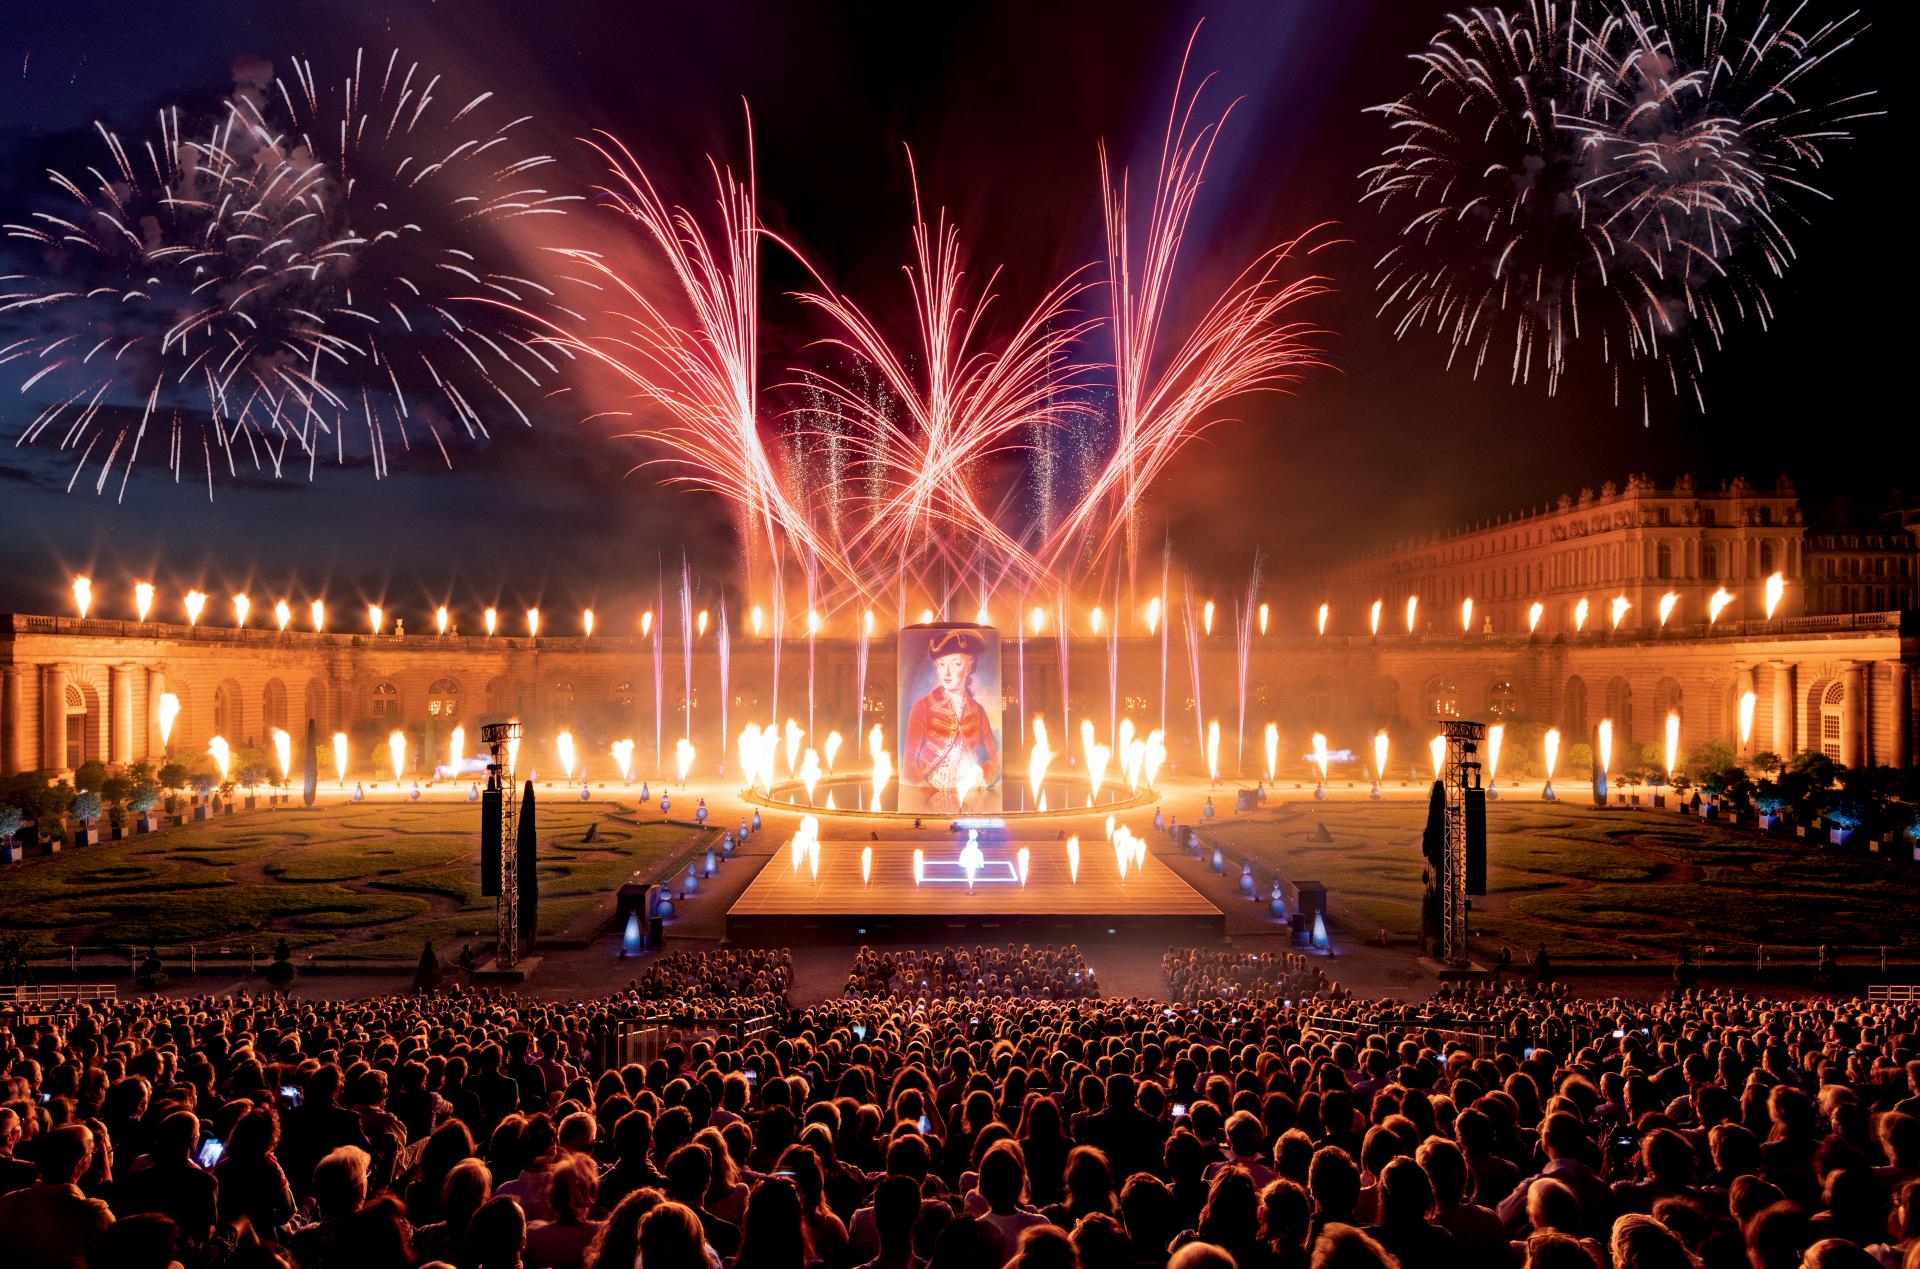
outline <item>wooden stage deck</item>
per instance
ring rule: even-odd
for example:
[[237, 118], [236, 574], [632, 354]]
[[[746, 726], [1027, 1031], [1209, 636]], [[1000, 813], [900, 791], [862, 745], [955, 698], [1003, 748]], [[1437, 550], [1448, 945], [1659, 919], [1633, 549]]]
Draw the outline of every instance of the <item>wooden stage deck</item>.
[[[1050, 834], [1026, 838], [1015, 835], [981, 843], [986, 860], [970, 895], [957, 859], [965, 836], [930, 830], [871, 839], [864, 834], [837, 839], [830, 828], [822, 844], [817, 881], [804, 863], [795, 871], [784, 846], [775, 852], [726, 913], [726, 937], [733, 942], [769, 945], [827, 942], [1057, 940], [1103, 935], [1163, 938], [1171, 942], [1216, 941], [1224, 937], [1224, 914], [1152, 854], [1122, 882], [1112, 847], [1099, 833], [1083, 844], [1077, 882], [1071, 878], [1065, 844]], [[1027, 885], [1017, 880], [1015, 853], [1024, 844], [1031, 851]], [[925, 851], [926, 879], [916, 887], [913, 878], [914, 848]], [[861, 883], [861, 849], [874, 849], [871, 884]]]

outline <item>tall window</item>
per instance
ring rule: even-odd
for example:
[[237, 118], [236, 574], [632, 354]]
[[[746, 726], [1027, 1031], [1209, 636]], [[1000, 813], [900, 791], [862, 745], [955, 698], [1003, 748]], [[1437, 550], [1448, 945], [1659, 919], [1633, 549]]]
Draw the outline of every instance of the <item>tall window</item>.
[[371, 712], [373, 718], [380, 719], [397, 717], [399, 713], [399, 696], [397, 688], [392, 682], [382, 682], [373, 686], [371, 700]]
[[1656, 574], [1658, 578], [1665, 580], [1672, 576], [1672, 547], [1668, 544], [1663, 542], [1658, 545], [1656, 553]]
[[1822, 697], [1820, 720], [1820, 751], [1833, 760], [1839, 761], [1841, 757], [1841, 738], [1845, 696], [1845, 687], [1841, 681], [1836, 680], [1829, 685]]
[[1518, 692], [1511, 679], [1497, 679], [1488, 687], [1487, 708], [1490, 715], [1501, 720], [1509, 720], [1518, 714]]
[[1705, 544], [1702, 549], [1703, 575], [1706, 579], [1717, 580], [1720, 576], [1720, 562], [1718, 548], [1712, 544]]
[[1427, 717], [1442, 719], [1459, 718], [1458, 688], [1452, 681], [1437, 675], [1427, 682], [1424, 693]]
[[427, 711], [430, 718], [441, 719], [453, 719], [459, 714], [460, 692], [459, 684], [450, 678], [442, 678], [433, 682], [428, 691]]

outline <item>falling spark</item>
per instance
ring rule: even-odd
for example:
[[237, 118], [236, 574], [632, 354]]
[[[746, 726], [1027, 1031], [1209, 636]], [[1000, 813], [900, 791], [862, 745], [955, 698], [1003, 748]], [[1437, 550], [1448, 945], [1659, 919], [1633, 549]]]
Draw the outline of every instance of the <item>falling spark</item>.
[[231, 756], [229, 744], [223, 737], [216, 735], [210, 739], [208, 751], [217, 768], [221, 785], [228, 781]]
[[1373, 745], [1375, 762], [1376, 780], [1385, 780], [1389, 750], [1390, 737], [1386, 729], [1381, 729], [1376, 732]]
[[1406, 606], [1406, 625], [1409, 635], [1415, 633], [1418, 602], [1418, 594], [1411, 594], [1407, 597]]
[[1528, 627], [1530, 635], [1535, 633], [1544, 613], [1544, 604], [1536, 600], [1530, 604], [1528, 611]]
[[378, 604], [369, 604], [367, 610], [370, 629], [375, 636], [380, 635], [384, 622], [384, 609]]
[[83, 620], [87, 617], [92, 601], [92, 583], [89, 577], [82, 575], [75, 575], [72, 581], [72, 591], [78, 615]]
[[147, 618], [153, 606], [155, 591], [153, 584], [143, 581], [135, 584], [136, 611], [138, 619], [144, 622]]
[[276, 727], [271, 730], [271, 738], [283, 784], [290, 778], [291, 764], [291, 736], [286, 730]]
[[190, 626], [196, 626], [207, 601], [207, 596], [203, 593], [196, 590], [191, 590], [185, 595], [184, 606]]
[[1610, 605], [1610, 628], [1615, 630], [1619, 628], [1625, 616], [1632, 606], [1630, 601], [1624, 593], [1613, 598]]
[[1370, 633], [1377, 636], [1379, 632], [1384, 604], [1382, 600], [1376, 599], [1370, 607]]
[[1658, 602], [1658, 614], [1660, 626], [1665, 627], [1679, 600], [1678, 594], [1670, 591], [1664, 594]]
[[1678, 759], [1680, 739], [1680, 714], [1676, 711], [1670, 711], [1665, 721], [1665, 748], [1664, 757], [1667, 782], [1671, 784]]
[[1740, 742], [1743, 750], [1749, 748], [1751, 742], [1757, 704], [1757, 694], [1749, 689], [1741, 694], [1738, 705]]
[[1435, 781], [1442, 779], [1447, 749], [1447, 744], [1444, 735], [1435, 735], [1430, 742], [1430, 754]]
[[181, 703], [177, 694], [171, 692], [161, 693], [156, 709], [156, 713], [163, 747], [168, 744], [176, 721], [181, 711]]
[[496, 633], [498, 626], [498, 610], [494, 607], [486, 607], [483, 612], [483, 625], [487, 635], [491, 636]]
[[344, 786], [348, 758], [349, 738], [345, 732], [336, 732], [332, 739], [333, 756], [337, 782]]
[[1710, 598], [1708, 606], [1710, 625], [1717, 623], [1718, 618], [1727, 606], [1733, 602], [1734, 596], [1724, 587], [1719, 587]]
[[1277, 779], [1277, 762], [1280, 739], [1280, 735], [1277, 724], [1271, 722], [1266, 725], [1264, 737], [1267, 775], [1270, 782]]
[[1765, 616], [1769, 621], [1773, 617], [1783, 597], [1786, 584], [1786, 580], [1783, 572], [1776, 571], [1766, 579], [1764, 592]]
[[1069, 865], [1070, 883], [1077, 884], [1077, 879], [1081, 854], [1079, 838], [1075, 835], [1068, 838], [1065, 849]]
[[446, 605], [437, 606], [435, 620], [437, 632], [441, 635], [445, 635], [448, 631], [450, 626], [450, 614]]

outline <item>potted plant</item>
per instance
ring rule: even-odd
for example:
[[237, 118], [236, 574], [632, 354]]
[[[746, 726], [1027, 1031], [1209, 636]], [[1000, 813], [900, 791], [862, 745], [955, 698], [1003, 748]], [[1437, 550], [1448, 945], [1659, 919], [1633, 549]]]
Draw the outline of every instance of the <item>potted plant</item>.
[[132, 781], [127, 776], [115, 775], [108, 778], [103, 785], [101, 792], [102, 799], [106, 806], [110, 839], [116, 841], [122, 840], [127, 835], [127, 819], [125, 803], [132, 793]]
[[0, 863], [10, 864], [20, 862], [24, 856], [24, 848], [17, 836], [24, 824], [26, 818], [16, 806], [0, 806]]
[[207, 820], [209, 813], [209, 800], [217, 787], [217, 781], [214, 775], [203, 773], [194, 775], [191, 779], [191, 787], [195, 797], [192, 814], [193, 820], [197, 822]]
[[1787, 801], [1775, 783], [1770, 780], [1762, 780], [1758, 786], [1754, 801], [1762, 831], [1774, 832], [1784, 824]]
[[181, 800], [181, 793], [188, 787], [190, 776], [187, 767], [179, 761], [168, 761], [160, 766], [154, 777], [164, 794], [164, 813], [172, 818], [176, 826], [184, 822], [186, 812]]
[[1862, 808], [1853, 798], [1842, 796], [1834, 801], [1823, 813], [1823, 820], [1828, 830], [1829, 840], [1833, 846], [1846, 846], [1851, 842], [1862, 821], [1863, 815]]
[[69, 808], [71, 816], [78, 822], [78, 827], [72, 832], [72, 844], [77, 848], [86, 847], [94, 842], [94, 827], [103, 812], [102, 799], [98, 793], [88, 790], [81, 790], [73, 795]]

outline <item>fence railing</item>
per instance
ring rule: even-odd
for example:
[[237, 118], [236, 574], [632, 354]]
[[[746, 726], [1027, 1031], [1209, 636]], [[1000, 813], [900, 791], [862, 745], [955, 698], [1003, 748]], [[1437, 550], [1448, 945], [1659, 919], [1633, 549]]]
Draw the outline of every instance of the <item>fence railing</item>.
[[110, 983], [78, 983], [74, 984], [39, 984], [0, 986], [0, 1004], [106, 1000], [117, 998], [117, 986]]
[[1868, 986], [1867, 1000], [1871, 1003], [1877, 1002], [1892, 1003], [1913, 1003], [1920, 1000], [1920, 984], [1877, 984]]
[[1301, 1025], [1307, 1029], [1356, 1037], [1395, 1028], [1415, 1028], [1436, 1033], [1444, 1042], [1458, 1042], [1478, 1057], [1489, 1056], [1496, 1051], [1501, 1037], [1488, 1032], [1471, 1030], [1445, 1025], [1438, 1025], [1422, 1019], [1384, 1019], [1361, 1020], [1327, 1017], [1314, 1013], [1302, 1014]]

